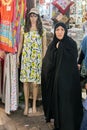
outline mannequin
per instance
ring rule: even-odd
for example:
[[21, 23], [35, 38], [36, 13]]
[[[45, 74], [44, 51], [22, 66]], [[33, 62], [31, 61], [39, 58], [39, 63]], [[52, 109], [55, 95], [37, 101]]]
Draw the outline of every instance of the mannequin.
[[[27, 115], [28, 114], [29, 100], [29, 89], [31, 84], [29, 83], [24, 83], [24, 94], [25, 98], [24, 96], [25, 100], [25, 106], [24, 115]], [[34, 84], [32, 84], [33, 88], [33, 99], [32, 112], [34, 114], [37, 112], [36, 107], [36, 103], [38, 91], [38, 85]]]
[[22, 27], [21, 32], [20, 42], [19, 44], [17, 58], [17, 62], [18, 66], [20, 65], [19, 62], [20, 53], [21, 55], [22, 53], [21, 64], [20, 81], [23, 82], [24, 93], [25, 103], [24, 115], [28, 115], [29, 97], [29, 93], [30, 85], [32, 85], [33, 89], [33, 97], [32, 114], [35, 114], [37, 111], [36, 107], [36, 103], [38, 92], [38, 88], [41, 83], [41, 73], [42, 57], [44, 57], [46, 50], [46, 32], [47, 31], [43, 30], [42, 23], [38, 10], [36, 8], [32, 8], [28, 14], [26, 14], [26, 20], [24, 30]]

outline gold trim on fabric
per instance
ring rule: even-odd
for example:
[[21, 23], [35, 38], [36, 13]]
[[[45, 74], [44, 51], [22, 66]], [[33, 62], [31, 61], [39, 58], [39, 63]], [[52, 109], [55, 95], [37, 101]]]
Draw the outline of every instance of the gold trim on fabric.
[[2, 4], [5, 5], [10, 5], [12, 1], [13, 0], [2, 0]]

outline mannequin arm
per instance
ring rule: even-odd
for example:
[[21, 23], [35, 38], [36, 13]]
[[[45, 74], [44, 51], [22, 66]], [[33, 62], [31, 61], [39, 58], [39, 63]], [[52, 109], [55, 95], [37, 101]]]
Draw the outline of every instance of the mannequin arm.
[[20, 42], [18, 48], [17, 58], [19, 58], [22, 51], [23, 41], [23, 34], [21, 34], [20, 38]]

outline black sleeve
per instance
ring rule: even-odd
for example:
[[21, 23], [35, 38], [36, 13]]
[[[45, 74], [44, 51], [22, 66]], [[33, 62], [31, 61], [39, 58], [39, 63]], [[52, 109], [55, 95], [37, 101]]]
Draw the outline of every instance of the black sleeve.
[[83, 51], [81, 49], [81, 52], [78, 60], [78, 64], [81, 64], [85, 56], [84, 55]]

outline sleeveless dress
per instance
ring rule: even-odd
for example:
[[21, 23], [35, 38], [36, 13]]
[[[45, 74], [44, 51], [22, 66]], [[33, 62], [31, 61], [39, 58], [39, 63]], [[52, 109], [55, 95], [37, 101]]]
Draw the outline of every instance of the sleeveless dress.
[[41, 74], [42, 58], [42, 38], [39, 34], [38, 31], [29, 31], [31, 32], [24, 33], [24, 41], [22, 53], [21, 64], [20, 80], [22, 82], [32, 82], [37, 84], [41, 84]]

